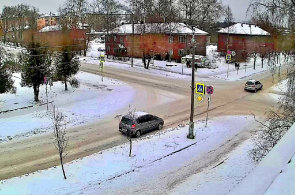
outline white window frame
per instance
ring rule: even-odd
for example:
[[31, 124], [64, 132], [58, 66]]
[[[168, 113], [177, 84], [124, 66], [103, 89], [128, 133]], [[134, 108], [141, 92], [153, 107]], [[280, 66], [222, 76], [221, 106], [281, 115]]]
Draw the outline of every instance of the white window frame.
[[179, 41], [178, 39], [179, 43], [184, 43], [185, 41], [185, 37], [182, 35], [180, 35], [179, 37]]
[[123, 46], [124, 42], [124, 38], [122, 37], [120, 37], [120, 44], [122, 44]]
[[168, 41], [170, 42], [168, 43], [173, 43], [174, 41], [174, 37], [173, 36], [169, 36]]
[[113, 36], [114, 42], [116, 42], [117, 38], [116, 36]]
[[110, 52], [110, 46], [107, 46], [107, 52]]
[[168, 51], [169, 55], [172, 56], [173, 54], [173, 49], [171, 47]]

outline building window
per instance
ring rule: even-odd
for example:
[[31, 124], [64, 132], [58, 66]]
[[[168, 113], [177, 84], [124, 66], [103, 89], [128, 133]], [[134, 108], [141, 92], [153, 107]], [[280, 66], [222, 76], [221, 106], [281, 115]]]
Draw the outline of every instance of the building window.
[[173, 43], [174, 39], [174, 37], [173, 36], [169, 36], [169, 43]]
[[169, 51], [169, 55], [172, 56], [173, 54], [173, 49], [170, 48]]
[[112, 37], [114, 38], [114, 42], [116, 42], [116, 36]]
[[179, 36], [179, 43], [184, 43], [184, 36]]
[[110, 46], [107, 46], [107, 52], [110, 52]]
[[124, 42], [123, 37], [120, 37], [120, 44], [124, 45], [123, 44]]
[[108, 41], [110, 41], [110, 37], [108, 36], [106, 36], [106, 41], [110, 42]]
[[178, 51], [178, 55], [182, 57], [183, 55], [184, 57], [184, 49], [179, 49]]

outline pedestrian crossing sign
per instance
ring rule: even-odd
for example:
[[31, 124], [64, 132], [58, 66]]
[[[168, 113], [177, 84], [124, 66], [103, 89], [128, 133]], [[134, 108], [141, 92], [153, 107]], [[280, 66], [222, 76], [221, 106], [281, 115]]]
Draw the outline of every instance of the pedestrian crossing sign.
[[197, 94], [201, 94], [204, 95], [205, 93], [205, 84], [201, 83], [196, 83], [196, 92]]

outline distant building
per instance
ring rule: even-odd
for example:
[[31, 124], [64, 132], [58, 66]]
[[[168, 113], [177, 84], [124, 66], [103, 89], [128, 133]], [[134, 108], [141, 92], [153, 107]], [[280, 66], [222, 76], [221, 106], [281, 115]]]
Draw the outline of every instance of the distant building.
[[228, 50], [233, 51], [238, 55], [246, 55], [253, 52], [260, 53], [264, 53], [269, 52], [274, 50], [274, 42], [272, 36], [266, 31], [262, 29], [255, 25], [238, 23], [229, 27], [223, 28], [218, 31], [218, 51], [225, 55], [227, 51], [227, 39], [228, 41]]
[[37, 26], [38, 30], [39, 30], [47, 26], [52, 26], [57, 25], [59, 17], [57, 14], [49, 13], [51, 14], [44, 14], [39, 17], [37, 21]]
[[[193, 31], [189, 27], [182, 23], [147, 23], [143, 24], [135, 24], [134, 26], [133, 53], [132, 51], [132, 24], [125, 24], [116, 28], [106, 36], [106, 54], [109, 56], [113, 56], [122, 57], [129, 56], [129, 57], [133, 54], [133, 57], [141, 58], [143, 54], [147, 54], [154, 55], [158, 59], [164, 59], [168, 57], [173, 60], [180, 60], [182, 56], [186, 55], [191, 53], [191, 40], [193, 35]], [[207, 39], [209, 34], [206, 32], [199, 29], [195, 28], [194, 32], [196, 45], [195, 53], [201, 55], [206, 55], [206, 47]]]
[[50, 46], [55, 51], [60, 50], [62, 45], [74, 45], [73, 48], [75, 50], [84, 50], [86, 46], [86, 39], [87, 39], [86, 35], [87, 29], [81, 24], [77, 24], [77, 26], [72, 28], [64, 29], [62, 31], [62, 29], [61, 25], [57, 25], [47, 26], [39, 30], [35, 35], [35, 39], [40, 43], [43, 45]]

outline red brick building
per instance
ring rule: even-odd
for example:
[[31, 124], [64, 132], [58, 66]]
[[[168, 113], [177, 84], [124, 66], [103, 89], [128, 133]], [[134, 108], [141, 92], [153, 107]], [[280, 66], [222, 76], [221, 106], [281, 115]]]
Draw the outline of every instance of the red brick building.
[[[106, 36], [106, 54], [108, 55], [120, 57], [128, 56], [130, 57], [133, 53], [133, 57], [141, 58], [144, 52], [146, 54], [154, 55], [158, 58], [165, 59], [166, 54], [169, 54], [172, 60], [180, 60], [182, 56], [186, 55], [191, 53], [191, 40], [193, 35], [193, 31], [189, 27], [182, 23], [173, 23], [169, 24], [165, 23], [147, 23], [143, 24], [134, 24], [134, 38], [132, 32], [132, 24], [127, 24], [120, 26], [113, 30], [110, 34]], [[196, 54], [201, 55], [206, 55], [206, 45], [207, 41], [208, 33], [201, 30], [195, 28], [194, 32], [195, 36], [196, 48]], [[133, 52], [132, 49], [132, 38], [133, 40]]]
[[274, 50], [275, 48], [273, 39], [271, 35], [267, 32], [255, 25], [251, 25], [247, 24], [238, 23], [229, 27], [225, 28], [218, 31], [218, 52], [225, 54], [227, 50], [227, 39], [228, 41], [228, 50], [233, 51], [238, 55], [244, 55], [249, 54], [254, 52], [257, 53], [266, 53]]

